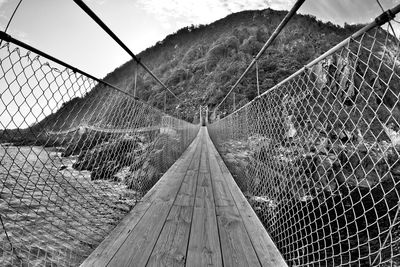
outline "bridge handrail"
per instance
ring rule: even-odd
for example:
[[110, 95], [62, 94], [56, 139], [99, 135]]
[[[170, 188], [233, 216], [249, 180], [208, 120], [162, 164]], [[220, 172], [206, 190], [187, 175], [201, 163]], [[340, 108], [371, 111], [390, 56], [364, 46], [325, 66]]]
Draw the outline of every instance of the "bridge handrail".
[[0, 39], [5, 41], [0, 47], [0, 106], [6, 107], [0, 111], [0, 222], [1, 228], [0, 237], [0, 263], [6, 265], [39, 265], [76, 266], [92, 251], [168, 169], [183, 152], [197, 134], [199, 126], [168, 115], [131, 95], [128, 88], [121, 89], [94, 77], [0, 31]]
[[380, 26], [393, 19], [400, 11], [400, 4], [376, 17], [373, 22], [363, 28], [273, 87], [227, 116], [208, 125], [210, 136], [239, 185], [289, 265], [298, 266], [383, 266], [400, 264], [400, 163], [400, 44], [389, 32], [390, 25], [384, 30]]
[[[280, 86], [303, 72], [307, 69], [311, 67], [323, 59], [333, 54], [340, 49], [347, 45], [349, 41], [358, 37], [362, 35], [370, 30], [383, 25], [388, 22], [392, 20], [400, 11], [400, 5], [396, 5], [395, 7], [384, 12], [378, 16], [370, 23], [341, 42], [321, 55], [317, 58], [313, 60], [300, 69], [277, 84], [271, 88], [268, 89], [261, 94], [256, 96], [255, 98], [238, 109], [233, 112], [235, 112], [257, 100], [257, 99], [266, 94], [271, 90], [275, 90]], [[254, 59], [246, 70], [228, 93], [215, 109], [216, 110], [228, 96], [237, 86], [252, 66], [254, 66], [256, 59]], [[262, 54], [261, 52], [266, 49], [262, 50], [258, 53], [258, 59]]]
[[181, 102], [182, 100], [165, 85], [147, 66], [128, 48], [118, 37], [96, 14], [81, 0], [74, 0], [74, 2], [98, 24], [116, 43], [131, 56], [134, 61], [139, 65], [156, 80], [157, 84], [158, 83], [178, 100]]
[[274, 41], [290, 20], [295, 14], [299, 9], [305, 1], [306, 0], [297, 0], [290, 11], [286, 14], [284, 18], [277, 27], [257, 54], [253, 59], [248, 66], [228, 92], [218, 105], [214, 108], [214, 113], [234, 90], [257, 62], [265, 52], [267, 49]]

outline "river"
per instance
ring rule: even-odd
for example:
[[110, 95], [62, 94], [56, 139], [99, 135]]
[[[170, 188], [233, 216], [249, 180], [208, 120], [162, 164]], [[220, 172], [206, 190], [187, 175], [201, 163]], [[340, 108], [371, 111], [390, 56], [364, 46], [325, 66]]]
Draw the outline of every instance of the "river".
[[62, 158], [60, 149], [34, 146], [19, 147], [2, 144], [0, 148], [0, 214], [4, 224], [0, 233], [0, 263], [16, 265], [23, 265], [29, 262], [34, 266], [50, 265], [65, 266], [76, 266], [94, 249], [129, 210], [133, 205], [138, 196], [127, 189], [122, 183], [107, 181], [90, 181], [90, 171], [76, 171], [71, 167], [77, 157]]

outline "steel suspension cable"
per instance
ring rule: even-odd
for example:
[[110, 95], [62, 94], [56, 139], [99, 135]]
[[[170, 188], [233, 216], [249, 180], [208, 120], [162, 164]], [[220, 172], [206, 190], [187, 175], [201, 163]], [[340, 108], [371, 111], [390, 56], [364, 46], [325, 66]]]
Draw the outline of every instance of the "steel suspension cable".
[[[398, 41], [398, 39], [394, 29], [390, 21], [388, 21], [389, 27], [391, 28], [394, 38], [395, 36], [396, 41]], [[385, 11], [382, 5], [379, 0], [376, 0], [376, 1], [380, 8], [382, 12], [386, 12]]]
[[14, 38], [10, 35], [0, 30], [0, 42], [4, 41], [12, 43], [25, 49], [29, 51], [33, 52], [42, 57], [52, 61], [58, 64], [71, 70], [75, 73], [78, 73], [87, 77], [99, 83], [127, 96], [134, 99], [139, 102], [147, 106], [151, 106], [149, 104], [141, 100], [134, 95], [101, 79], [94, 76], [65, 62], [46, 53], [19, 40]]
[[110, 87], [117, 91], [136, 99], [133, 95], [107, 82], [94, 76], [87, 73], [56, 58], [44, 52], [25, 43], [12, 37], [12, 36], [2, 31], [0, 31], [0, 40], [12, 43], [35, 53], [56, 63], [62, 66], [70, 69], [74, 72], [81, 74], [90, 78], [96, 81], [97, 82]]
[[293, 7], [292, 8], [287, 14], [275, 30], [267, 41], [242, 74], [226, 95], [219, 104], [215, 107], [214, 112], [219, 108], [222, 103], [226, 100], [231, 93], [239, 84], [245, 76], [255, 64], [259, 58], [263, 55], [266, 50], [272, 43], [280, 33], [297, 11], [302, 5], [305, 1], [306, 0], [297, 0]]
[[[370, 23], [362, 28], [327, 51], [315, 59], [308, 63], [303, 67], [277, 84], [262, 93], [258, 96], [261, 97], [278, 88], [290, 80], [304, 72], [304, 70], [311, 68], [315, 64], [328, 56], [333, 54], [348, 44], [350, 40], [355, 39], [361, 36], [365, 33], [374, 28], [378, 26], [382, 26], [389, 21], [394, 21], [395, 16], [400, 13], [400, 3], [391, 9], [387, 10], [375, 18], [375, 20]], [[252, 100], [234, 112], [237, 112], [244, 108], [252, 103], [255, 99]], [[214, 112], [217, 110], [215, 108]]]
[[91, 18], [118, 44], [131, 56], [133, 60], [137, 62], [140, 66], [142, 66], [144, 70], [152, 76], [162, 87], [168, 91], [177, 99], [181, 102], [183, 101], [171, 91], [153, 72], [143, 63], [141, 61], [117, 36], [96, 14], [81, 0], [74, 0], [75, 3]]

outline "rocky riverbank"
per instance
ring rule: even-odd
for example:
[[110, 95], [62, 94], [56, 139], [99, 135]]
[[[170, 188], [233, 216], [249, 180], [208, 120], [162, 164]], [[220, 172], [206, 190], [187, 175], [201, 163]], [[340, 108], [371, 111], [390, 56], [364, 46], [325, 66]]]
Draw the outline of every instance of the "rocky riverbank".
[[91, 180], [110, 180], [122, 182], [130, 189], [136, 190], [144, 193], [154, 185], [165, 171], [173, 164], [184, 148], [180, 142], [180, 136], [176, 131], [165, 133], [152, 133], [131, 135], [127, 135], [114, 139], [98, 143], [98, 144], [81, 148], [77, 160], [72, 166], [75, 169], [80, 171], [87, 170], [91, 172]]
[[[75, 266], [84, 260], [135, 204], [158, 180], [180, 155], [194, 136], [196, 129], [175, 130], [171, 128], [147, 129], [141, 133], [120, 134], [92, 132], [76, 132], [51, 136], [40, 146], [25, 146], [29, 140], [22, 138], [18, 143], [4, 143], [0, 145], [2, 160], [0, 175], [3, 186], [0, 192], [0, 214], [4, 222], [5, 230], [1, 232], [0, 261], [13, 265], [29, 264], [33, 266], [53, 265], [68, 266]], [[60, 145], [56, 147], [48, 147], [55, 144]]]
[[89, 171], [77, 171], [72, 166], [77, 158], [73, 157], [60, 157], [62, 148], [58, 149], [53, 148], [1, 145], [2, 163], [0, 167], [0, 176], [3, 185], [0, 192], [0, 213], [5, 226], [1, 234], [0, 261], [6, 265], [24, 265], [29, 262], [31, 266], [76, 266], [100, 243], [109, 232], [131, 208], [140, 197], [140, 194], [128, 189], [125, 184], [118, 182], [105, 180], [91, 181]]
[[[287, 255], [287, 258], [296, 259], [291, 264], [303, 264], [320, 259], [328, 265], [350, 264], [350, 262], [357, 262], [364, 266], [369, 266], [377, 256], [387, 260], [391, 258], [390, 246], [382, 246], [390, 230], [392, 240], [400, 239], [400, 213], [393, 229], [389, 228], [399, 210], [398, 204], [400, 199], [400, 163], [399, 159], [400, 147], [394, 143], [385, 141], [373, 143], [359, 139], [343, 139], [335, 142], [319, 134], [302, 141], [292, 139], [278, 145], [271, 140], [261, 136], [252, 136], [245, 140], [230, 140], [220, 144], [219, 150], [238, 184], [262, 220], [272, 237], [284, 234], [290, 236], [297, 255]], [[285, 240], [276, 238], [277, 245], [283, 253], [293, 253], [293, 249], [284, 247]], [[393, 265], [400, 264], [400, 259], [392, 258]], [[399, 253], [400, 246], [396, 245], [391, 248]], [[278, 225], [286, 225], [284, 233]]]

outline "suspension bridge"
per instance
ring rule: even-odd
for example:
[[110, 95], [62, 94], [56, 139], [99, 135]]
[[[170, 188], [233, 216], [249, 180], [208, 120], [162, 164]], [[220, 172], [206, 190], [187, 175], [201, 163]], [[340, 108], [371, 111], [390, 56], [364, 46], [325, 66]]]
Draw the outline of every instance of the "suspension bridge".
[[[400, 88], [400, 45], [391, 23], [398, 23], [394, 18], [400, 11], [400, 5], [385, 11], [373, 21], [273, 87], [260, 91], [257, 63], [304, 1], [299, 0], [287, 14], [262, 48], [219, 104], [214, 107], [199, 107], [200, 124], [193, 124], [170, 115], [138, 99], [136, 91], [132, 94], [65, 63], [5, 33], [0, 31], [0, 107], [0, 127], [0, 185], [0, 265], [11, 266], [358, 266], [400, 266], [400, 260]], [[225, 117], [218, 119], [219, 109], [254, 66], [256, 70], [256, 98]], [[181, 99], [175, 94], [80, 0], [73, 0], [120, 45], [147, 74], [180, 103]], [[23, 122], [17, 123], [17, 117], [21, 117]]]

